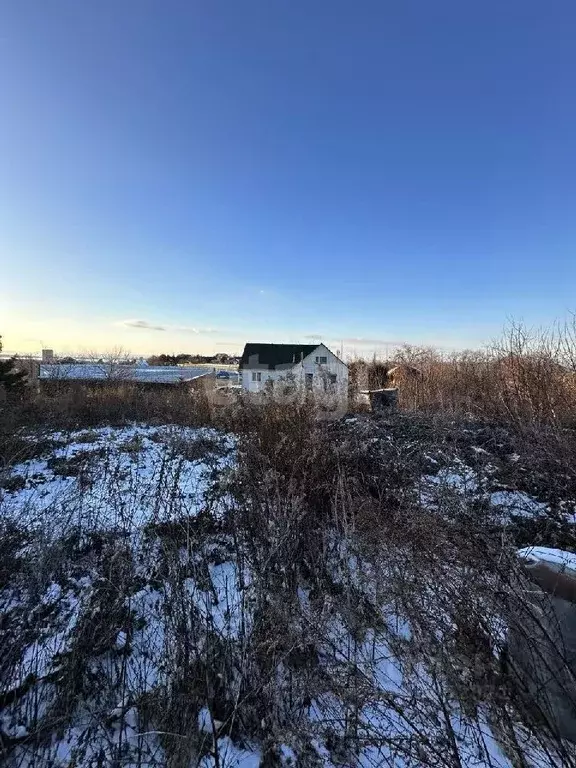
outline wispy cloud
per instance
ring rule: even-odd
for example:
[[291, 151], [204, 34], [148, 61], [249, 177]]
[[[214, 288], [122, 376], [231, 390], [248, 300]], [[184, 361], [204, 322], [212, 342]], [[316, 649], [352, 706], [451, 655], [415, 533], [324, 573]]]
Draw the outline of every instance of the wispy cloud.
[[183, 333], [197, 335], [206, 335], [219, 333], [218, 329], [201, 327], [162, 325], [158, 325], [142, 319], [129, 319], [121, 321], [115, 324], [124, 327], [145, 330], [164, 331], [176, 333]]
[[147, 321], [140, 319], [132, 319], [128, 320], [124, 320], [119, 324], [126, 327], [159, 331], [165, 331], [167, 327], [152, 324]]

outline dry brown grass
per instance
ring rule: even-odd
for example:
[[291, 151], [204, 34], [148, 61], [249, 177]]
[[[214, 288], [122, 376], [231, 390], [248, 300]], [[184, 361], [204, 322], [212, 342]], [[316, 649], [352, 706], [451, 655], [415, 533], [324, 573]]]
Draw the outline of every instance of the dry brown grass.
[[[427, 446], [444, 441], [437, 415], [422, 417], [429, 444], [409, 432], [409, 417], [398, 414], [396, 427], [405, 437], [390, 439], [394, 423], [378, 434], [376, 421], [329, 424], [318, 423], [314, 402], [268, 400], [263, 404], [244, 399], [214, 414], [199, 401], [197, 410], [176, 390], [146, 395], [124, 384], [112, 389], [86, 390], [28, 404], [31, 415], [42, 405], [52, 409], [43, 418], [88, 427], [107, 420], [216, 420], [237, 435], [236, 466], [226, 485], [213, 488], [227, 508], [221, 519], [209, 513], [150, 526], [129, 552], [128, 537], [112, 532], [96, 542], [58, 540], [49, 546], [33, 531], [15, 529], [4, 531], [1, 577], [24, 591], [37, 582], [39, 586], [17, 610], [23, 622], [31, 614], [34, 633], [42, 626], [33, 613], [52, 581], [85, 566], [97, 577], [91, 597], [81, 607], [71, 646], [58, 671], [56, 697], [48, 718], [30, 718], [38, 730], [2, 746], [17, 757], [25, 746], [32, 756], [50, 755], [51, 731], [76, 722], [78, 710], [91, 700], [95, 744], [106, 735], [106, 718], [123, 700], [137, 708], [142, 732], [159, 734], [165, 754], [147, 755], [141, 739], [131, 754], [114, 745], [117, 764], [194, 765], [211, 751], [214, 765], [221, 765], [217, 742], [197, 729], [197, 714], [203, 706], [238, 743], [253, 739], [273, 767], [277, 745], [289, 742], [298, 752], [299, 765], [318, 766], [320, 761], [306, 757], [314, 741], [328, 745], [334, 764], [407, 766], [503, 765], [485, 758], [487, 724], [518, 766], [576, 765], [546, 724], [536, 730], [531, 713], [525, 713], [514, 681], [500, 663], [512, 603], [524, 610], [525, 580], [514, 557], [514, 542], [507, 531], [493, 528], [446, 489], [438, 509], [424, 507], [416, 490]], [[232, 563], [238, 574], [250, 574], [241, 590], [241, 632], [235, 637], [203, 615], [187, 585], [192, 578], [200, 591], [210, 591], [210, 572], [217, 561]], [[149, 647], [141, 623], [156, 618], [159, 635], [169, 639], [154, 661], [166, 665], [165, 679], [151, 688], [124, 675], [134, 641]], [[457, 366], [430, 358], [437, 388], [412, 407], [436, 410], [440, 391], [445, 410], [463, 413], [464, 381], [471, 382], [467, 359]], [[161, 611], [144, 604], [140, 613], [125, 612], [146, 585], [159, 594]], [[15, 660], [27, 638], [12, 631], [13, 616], [2, 641]], [[10, 687], [7, 670], [8, 711], [28, 696], [28, 689]], [[97, 681], [91, 676], [95, 658], [107, 660]], [[125, 650], [113, 647], [120, 629], [129, 638]], [[199, 445], [179, 446], [184, 455], [196, 456]], [[373, 749], [371, 763], [360, 758], [367, 746]], [[530, 750], [537, 750], [540, 763], [528, 760]], [[27, 536], [34, 543], [21, 555]], [[313, 701], [319, 714], [309, 718]], [[171, 490], [158, 487], [159, 498]]]
[[512, 324], [500, 340], [482, 350], [445, 354], [431, 348], [405, 347], [390, 363], [354, 361], [351, 366], [353, 384], [358, 389], [381, 382], [381, 369], [398, 365], [411, 366], [421, 372], [421, 376], [405, 376], [398, 382], [400, 407], [404, 409], [475, 416], [514, 424], [522, 429], [544, 426], [571, 427], [575, 424], [576, 404], [576, 320], [572, 320], [547, 330], [531, 330], [519, 324]]

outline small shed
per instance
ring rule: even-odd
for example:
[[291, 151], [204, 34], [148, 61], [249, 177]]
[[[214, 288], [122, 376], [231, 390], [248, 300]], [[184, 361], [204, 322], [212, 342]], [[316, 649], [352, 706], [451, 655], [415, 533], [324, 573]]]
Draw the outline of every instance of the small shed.
[[416, 367], [405, 363], [401, 363], [388, 370], [386, 375], [389, 382], [395, 387], [397, 387], [408, 382], [420, 382], [423, 378], [422, 371]]
[[373, 412], [379, 412], [392, 410], [397, 408], [398, 402], [398, 388], [382, 388], [384, 389], [362, 390], [361, 394], [369, 396], [370, 405]]

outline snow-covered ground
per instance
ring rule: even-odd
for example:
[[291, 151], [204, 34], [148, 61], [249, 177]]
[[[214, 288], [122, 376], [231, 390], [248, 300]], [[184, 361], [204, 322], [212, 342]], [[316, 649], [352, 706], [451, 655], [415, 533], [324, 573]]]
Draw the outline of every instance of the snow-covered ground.
[[[419, 483], [418, 490], [421, 503], [431, 508], [437, 507], [440, 499], [446, 501], [446, 493], [450, 494], [454, 500], [459, 500], [462, 509], [469, 509], [473, 502], [477, 512], [480, 507], [503, 525], [518, 517], [534, 519], [553, 515], [551, 505], [538, 499], [523, 491], [510, 489], [491, 490], [495, 483], [494, 470], [490, 465], [473, 468], [461, 461], [456, 460], [450, 466], [441, 468], [434, 474], [423, 475]], [[564, 509], [562, 516], [566, 522], [573, 523], [576, 516], [576, 506], [568, 503]]]
[[[0, 667], [0, 685], [15, 701], [0, 712], [0, 738], [15, 749], [10, 752], [14, 765], [111, 765], [120, 758], [122, 765], [164, 765], [167, 758], [158, 732], [143, 733], [139, 702], [148, 695], [169, 689], [177, 659], [177, 633], [166, 612], [175, 609], [185, 616], [183, 632], [199, 655], [208, 637], [236, 638], [243, 629], [239, 613], [243, 597], [239, 587], [250, 581], [230, 556], [228, 539], [198, 537], [186, 530], [196, 520], [222, 521], [227, 506], [226, 477], [234, 468], [235, 440], [214, 430], [137, 425], [121, 428], [105, 428], [50, 434], [44, 454], [16, 465], [4, 475], [0, 495], [0, 521], [5, 529], [22, 531], [22, 546], [10, 553], [32, 573], [15, 574], [0, 594], [0, 620], [6, 628], [1, 644], [11, 650]], [[83, 692], [74, 706], [63, 705], [60, 683], [79, 662], [82, 658]], [[223, 736], [220, 766], [255, 765], [255, 751], [239, 749]], [[34, 736], [62, 705], [66, 713], [55, 736], [39, 746]], [[45, 557], [35, 582], [34, 565], [36, 557]], [[86, 627], [92, 625], [99, 636], [85, 640]], [[120, 575], [115, 572], [114, 559], [122, 563]], [[197, 751], [199, 761], [204, 750], [199, 743]], [[70, 548], [62, 558], [61, 547]], [[212, 764], [206, 756], [201, 765]]]
[[60, 536], [72, 527], [94, 531], [113, 528], [132, 530], [152, 521], [160, 522], [184, 515], [193, 516], [208, 506], [206, 490], [210, 480], [216, 473], [221, 475], [231, 464], [233, 440], [212, 430], [177, 427], [156, 428], [142, 425], [121, 428], [104, 428], [68, 433], [54, 433], [49, 437], [54, 446], [47, 455], [13, 466], [11, 473], [11, 483], [0, 489], [0, 515], [34, 526], [44, 526], [49, 520], [49, 531]]
[[[390, 560], [378, 565], [362, 559], [349, 542], [328, 537], [326, 587], [302, 582], [295, 593], [278, 594], [271, 587], [291, 563], [272, 566], [274, 551], [257, 551], [255, 542], [227, 518], [236, 503], [231, 490], [236, 466], [236, 440], [213, 430], [136, 425], [52, 434], [46, 453], [12, 467], [0, 491], [0, 520], [8, 546], [0, 583], [0, 645], [6, 650], [0, 663], [0, 748], [7, 749], [5, 763], [13, 768], [188, 765], [200, 768], [255, 768], [266, 765], [320, 768], [386, 766], [401, 768], [424, 765], [502, 768], [514, 765], [502, 749], [502, 735], [488, 706], [472, 713], [463, 710], [450, 686], [473, 685], [469, 669], [456, 681], [441, 678], [443, 649], [453, 642], [450, 618], [445, 619], [444, 588], [466, 601], [469, 576], [442, 558], [416, 598], [420, 610], [428, 612], [434, 651], [423, 641], [422, 628], [405, 615], [391, 586], [394, 567], [401, 570], [404, 585], [423, 576], [420, 563], [415, 570], [410, 548], [390, 547]], [[484, 475], [461, 461], [422, 476], [418, 489], [425, 508], [437, 507], [443, 493], [452, 493], [458, 504], [478, 498], [499, 516], [505, 508], [538, 515], [542, 504], [526, 494], [491, 490]], [[553, 766], [529, 733], [521, 733], [527, 766]]]

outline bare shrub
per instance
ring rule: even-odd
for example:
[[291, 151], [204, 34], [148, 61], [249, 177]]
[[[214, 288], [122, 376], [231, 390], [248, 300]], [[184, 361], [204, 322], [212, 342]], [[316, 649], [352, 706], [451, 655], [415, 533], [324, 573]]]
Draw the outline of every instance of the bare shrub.
[[[158, 514], [136, 533], [127, 514], [112, 529], [72, 528], [64, 536], [38, 529], [5, 528], [3, 542], [1, 642], [7, 651], [0, 668], [4, 760], [10, 766], [26, 760], [57, 765], [54, 743], [65, 733], [76, 764], [88, 764], [99, 753], [104, 763], [162, 765], [226, 765], [225, 744], [256, 750], [269, 765], [280, 759], [281, 745], [289, 745], [304, 766], [321, 764], [415, 766], [506, 765], [506, 754], [514, 765], [574, 765], [573, 757], [552, 728], [549, 710], [520, 691], [523, 678], [506, 661], [510, 627], [538, 619], [526, 598], [528, 584], [514, 556], [514, 542], [493, 517], [481, 516], [447, 486], [434, 507], [423, 505], [418, 490], [426, 443], [409, 434], [403, 441], [378, 432], [376, 421], [319, 424], [310, 403], [256, 403], [241, 400], [225, 418], [236, 430], [235, 468], [213, 480], [196, 515], [179, 505], [168, 465], [160, 467], [155, 490], [158, 508], [171, 508], [175, 515]], [[128, 510], [143, 494], [137, 483], [121, 493], [119, 476], [108, 463], [106, 496]], [[212, 450], [209, 441], [193, 438], [188, 455], [194, 462]], [[437, 420], [428, 420], [428, 444], [442, 441]], [[170, 437], [169, 449], [186, 451], [184, 433]], [[121, 460], [138, 462], [139, 439]], [[400, 413], [395, 428], [407, 432], [407, 422]], [[79, 456], [92, 445], [82, 441]]]
[[[83, 428], [73, 457], [54, 457], [53, 470], [76, 484], [76, 506], [66, 511], [74, 525], [61, 534], [53, 506], [40, 524], [1, 523], [0, 642], [5, 650], [0, 666], [0, 747], [5, 764], [57, 765], [64, 737], [73, 745], [64, 758], [77, 764], [227, 766], [226, 747], [258, 753], [261, 765], [281, 765], [288, 746], [299, 765], [390, 766], [575, 766], [574, 751], [559, 732], [556, 712], [541, 692], [543, 670], [552, 673], [570, 708], [574, 702], [568, 672], [574, 660], [558, 640], [549, 599], [535, 590], [514, 553], [523, 536], [536, 536], [536, 520], [504, 524], [495, 511], [436, 474], [434, 499], [422, 492], [422, 478], [441, 457], [448, 467], [475, 423], [474, 448], [508, 456], [521, 439], [532, 463], [508, 466], [508, 481], [537, 485], [558, 476], [558, 505], [572, 494], [570, 335], [562, 331], [558, 345], [514, 328], [491, 350], [446, 356], [427, 349], [404, 349], [396, 362], [418, 368], [423, 374], [400, 385], [403, 410], [385, 417], [322, 422], [313, 399], [263, 397], [258, 403], [244, 396], [215, 411], [203, 396], [179, 387], [150, 390], [125, 382], [40, 394], [15, 410], [2, 412], [5, 465], [28, 458], [34, 450], [19, 432], [34, 419], [48, 427]], [[234, 434], [233, 460], [212, 433], [157, 429], [147, 442], [168, 447], [145, 484], [121, 462], [145, 466], [145, 439], [137, 435], [119, 442], [118, 455], [98, 454], [96, 426], [132, 421], [200, 426], [211, 423]], [[77, 481], [81, 473], [106, 479], [99, 503], [109, 499], [117, 512], [112, 526], [95, 518], [79, 524], [91, 487]], [[203, 462], [210, 482], [193, 507], [179, 489], [191, 465]], [[389, 367], [371, 362], [351, 366], [356, 387], [381, 382]], [[136, 528], [132, 519], [146, 501], [151, 501], [152, 516]], [[536, 638], [539, 651], [536, 663], [526, 655]]]
[[[526, 610], [526, 583], [514, 555], [514, 543], [493, 520], [492, 526], [450, 493], [441, 496], [442, 506], [432, 511], [421, 507], [410, 482], [419, 475], [422, 458], [409, 442], [403, 446], [384, 441], [367, 449], [362, 436], [347, 435], [343, 443], [332, 432], [312, 424], [304, 436], [301, 424], [280, 423], [273, 412], [267, 441], [262, 443], [261, 430], [247, 431], [240, 447], [239, 505], [234, 514], [235, 540], [246, 539], [245, 556], [256, 590], [258, 610], [253, 614], [252, 657], [248, 683], [279, 731], [286, 726], [288, 714], [280, 702], [291, 701], [291, 713], [302, 713], [290, 726], [330, 744], [331, 758], [354, 766], [369, 744], [374, 764], [463, 765], [473, 758], [496, 764], [494, 741], [516, 762], [535, 758], [540, 765], [574, 764], [553, 729], [540, 727], [542, 705], [532, 700], [531, 711], [502, 663], [507, 645], [506, 627], [512, 625], [514, 611]], [[312, 725], [303, 716], [312, 699], [316, 712]]]
[[549, 329], [529, 329], [519, 323], [511, 323], [500, 339], [485, 349], [447, 354], [428, 348], [404, 346], [390, 363], [354, 361], [351, 368], [353, 386], [360, 390], [378, 378], [383, 367], [408, 367], [421, 372], [421, 376], [402, 376], [398, 380], [400, 406], [405, 409], [468, 415], [510, 423], [521, 429], [538, 428], [545, 426], [573, 427], [576, 408], [576, 320], [572, 318]]

